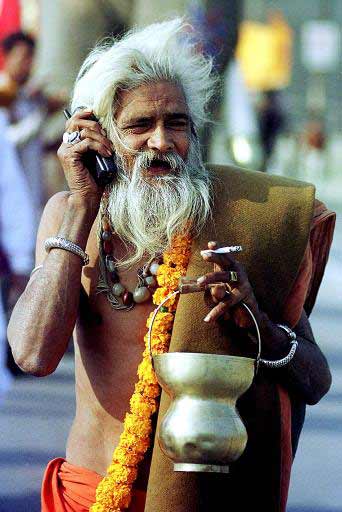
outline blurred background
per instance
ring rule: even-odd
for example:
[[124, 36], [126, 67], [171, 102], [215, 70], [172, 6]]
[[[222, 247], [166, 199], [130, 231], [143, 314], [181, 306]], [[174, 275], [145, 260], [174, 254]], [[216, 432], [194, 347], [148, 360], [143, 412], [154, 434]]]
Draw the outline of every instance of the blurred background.
[[[199, 50], [211, 55], [221, 79], [221, 94], [216, 95], [211, 107], [213, 122], [201, 132], [204, 158], [212, 163], [233, 164], [252, 169], [309, 181], [316, 185], [318, 197], [339, 214], [342, 210], [342, 129], [341, 44], [342, 0], [174, 0], [30, 0], [0, 0], [0, 236], [0, 512], [34, 512], [40, 510], [39, 491], [43, 469], [51, 458], [64, 455], [66, 437], [74, 413], [74, 387], [72, 350], [66, 354], [54, 375], [41, 379], [24, 376], [14, 364], [6, 345], [6, 323], [14, 304], [24, 288], [33, 265], [35, 236], [42, 208], [51, 195], [65, 188], [63, 174], [55, 155], [65, 127], [61, 110], [68, 104], [75, 76], [82, 61], [95, 42], [109, 34], [118, 35], [134, 25], [141, 26], [176, 15], [185, 15], [191, 22]], [[317, 340], [329, 360], [333, 375], [333, 386], [328, 395], [315, 407], [309, 408], [293, 469], [288, 507], [288, 512], [342, 512], [342, 436], [342, 347], [341, 343], [342, 321], [341, 289], [342, 285], [342, 226], [338, 217], [329, 263], [311, 320]]]

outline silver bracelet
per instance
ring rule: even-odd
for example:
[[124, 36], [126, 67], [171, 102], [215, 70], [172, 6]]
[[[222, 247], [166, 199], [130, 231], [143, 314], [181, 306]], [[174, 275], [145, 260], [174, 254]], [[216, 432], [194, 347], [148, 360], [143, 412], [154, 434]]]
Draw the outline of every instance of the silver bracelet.
[[83, 251], [81, 247], [70, 241], [62, 237], [56, 236], [46, 239], [45, 244], [45, 249], [48, 253], [52, 249], [56, 248], [65, 250], [70, 252], [80, 257], [83, 261], [83, 265], [89, 265], [89, 256]]
[[293, 358], [297, 348], [298, 344], [295, 332], [291, 330], [288, 326], [281, 324], [276, 324], [279, 328], [285, 331], [287, 335], [290, 340], [291, 348], [288, 355], [282, 359], [273, 361], [271, 360], [260, 359], [260, 363], [267, 367], [272, 368], [279, 368], [284, 366], [288, 364]]

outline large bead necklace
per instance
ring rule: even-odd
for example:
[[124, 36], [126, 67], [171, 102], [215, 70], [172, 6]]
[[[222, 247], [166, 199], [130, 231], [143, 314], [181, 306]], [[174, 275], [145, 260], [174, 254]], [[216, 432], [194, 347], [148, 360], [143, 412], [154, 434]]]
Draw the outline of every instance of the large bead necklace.
[[102, 212], [98, 237], [99, 239], [99, 246], [100, 276], [97, 288], [98, 293], [106, 293], [108, 300], [113, 308], [117, 310], [124, 310], [129, 311], [137, 304], [150, 300], [157, 286], [157, 281], [156, 276], [160, 265], [162, 261], [162, 253], [158, 254], [147, 262], [144, 266], [138, 269], [137, 274], [138, 281], [135, 290], [132, 292], [126, 289], [120, 281], [117, 265], [117, 261], [113, 254], [113, 245], [112, 241], [113, 235], [110, 222], [108, 216]]

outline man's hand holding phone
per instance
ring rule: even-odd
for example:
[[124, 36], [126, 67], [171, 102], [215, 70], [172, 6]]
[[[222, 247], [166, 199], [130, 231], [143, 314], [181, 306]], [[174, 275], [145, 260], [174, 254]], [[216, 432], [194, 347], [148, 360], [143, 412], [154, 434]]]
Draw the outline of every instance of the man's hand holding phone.
[[66, 132], [70, 133], [78, 131], [80, 135], [80, 141], [74, 144], [68, 143], [62, 143], [58, 151], [58, 156], [64, 171], [69, 187], [71, 193], [76, 195], [82, 199], [89, 198], [97, 198], [99, 202], [104, 189], [94, 180], [91, 170], [87, 168], [85, 160], [89, 151], [98, 153], [98, 155], [108, 158], [113, 156], [113, 150], [111, 141], [107, 138], [105, 132], [97, 121], [91, 119], [94, 113], [89, 109], [83, 109], [75, 112], [66, 123]]

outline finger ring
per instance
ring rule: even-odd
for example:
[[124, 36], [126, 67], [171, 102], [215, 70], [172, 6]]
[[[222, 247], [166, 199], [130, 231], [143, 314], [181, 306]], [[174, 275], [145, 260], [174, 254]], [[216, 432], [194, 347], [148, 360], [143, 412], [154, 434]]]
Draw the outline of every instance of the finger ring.
[[235, 271], [229, 271], [229, 280], [232, 282], [237, 282], [238, 280], [238, 273]]
[[69, 144], [73, 145], [79, 143], [77, 142], [81, 142], [81, 138], [80, 133], [79, 131], [75, 131], [70, 133], [68, 132], [64, 132], [63, 137], [63, 143]]

